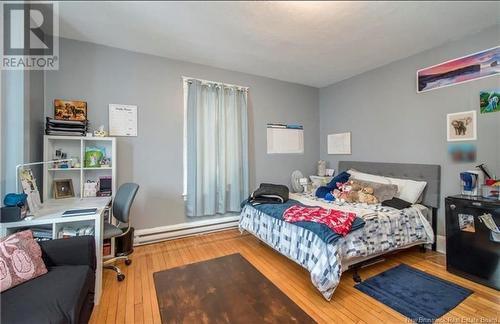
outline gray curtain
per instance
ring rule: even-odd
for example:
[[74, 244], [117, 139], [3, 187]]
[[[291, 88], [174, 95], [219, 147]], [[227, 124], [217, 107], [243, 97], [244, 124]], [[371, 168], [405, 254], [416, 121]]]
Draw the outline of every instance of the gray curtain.
[[206, 216], [240, 211], [240, 202], [248, 197], [248, 147], [247, 90], [213, 83], [203, 83], [198, 80], [189, 80], [188, 84], [187, 109], [187, 189], [186, 212], [188, 216]]

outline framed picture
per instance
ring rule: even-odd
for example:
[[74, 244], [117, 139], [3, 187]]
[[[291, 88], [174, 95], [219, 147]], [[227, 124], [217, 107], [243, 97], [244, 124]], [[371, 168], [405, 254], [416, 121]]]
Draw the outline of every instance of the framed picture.
[[74, 193], [72, 179], [57, 179], [59, 180], [54, 180], [53, 184], [54, 196], [55, 199], [68, 198], [74, 197]]
[[70, 100], [54, 99], [54, 118], [57, 120], [83, 121], [87, 121], [87, 102]]
[[477, 140], [477, 126], [476, 111], [470, 111], [448, 114], [447, 115], [447, 141], [460, 141]]
[[327, 150], [328, 154], [351, 154], [351, 132], [347, 132], [345, 133], [329, 134], [327, 138]]
[[471, 143], [450, 143], [448, 146], [448, 152], [452, 162], [459, 163], [471, 163], [476, 161], [477, 151], [476, 145]]
[[418, 93], [454, 85], [500, 74], [500, 45], [493, 48], [448, 61], [429, 67], [417, 71], [417, 91]]
[[500, 88], [498, 89], [480, 91], [480, 113], [499, 112], [500, 110]]

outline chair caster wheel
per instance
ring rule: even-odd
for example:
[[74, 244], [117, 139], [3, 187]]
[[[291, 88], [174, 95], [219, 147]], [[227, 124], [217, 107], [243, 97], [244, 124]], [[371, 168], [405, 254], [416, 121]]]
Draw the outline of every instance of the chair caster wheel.
[[127, 265], [127, 266], [131, 264], [132, 262], [132, 260], [130, 259], [126, 259], [125, 261], [125, 265]]
[[123, 281], [125, 279], [125, 275], [120, 273], [120, 274], [117, 275], [117, 280], [119, 281]]

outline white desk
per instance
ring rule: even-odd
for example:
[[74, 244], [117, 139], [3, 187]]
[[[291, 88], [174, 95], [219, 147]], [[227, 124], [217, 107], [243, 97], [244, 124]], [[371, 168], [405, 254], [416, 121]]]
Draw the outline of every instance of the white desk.
[[[103, 226], [104, 212], [111, 200], [111, 197], [98, 197], [94, 198], [84, 198], [50, 199], [44, 202], [43, 206], [32, 219], [16, 222], [4, 223], [0, 223], [0, 235], [3, 237], [12, 233], [21, 228], [43, 225], [52, 225], [53, 240], [57, 238], [57, 234], [61, 228], [70, 223], [84, 223], [93, 224], [95, 229], [94, 231], [96, 250], [96, 260], [97, 264], [96, 271], [95, 296], [94, 304], [98, 304], [101, 296], [102, 286], [102, 262]], [[72, 209], [81, 209], [84, 208], [97, 208], [97, 212], [92, 215], [63, 217], [62, 213], [67, 210]]]

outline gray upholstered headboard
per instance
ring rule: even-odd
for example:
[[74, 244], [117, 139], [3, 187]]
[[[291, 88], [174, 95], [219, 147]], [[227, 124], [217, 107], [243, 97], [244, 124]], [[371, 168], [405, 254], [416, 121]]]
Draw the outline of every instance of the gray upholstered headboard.
[[362, 162], [357, 161], [339, 161], [339, 172], [346, 171], [350, 169], [354, 169], [358, 171], [379, 175], [428, 182], [424, 191], [422, 203], [428, 207], [439, 208], [440, 200], [440, 182], [441, 176], [440, 165], [417, 164], [395, 163]]

